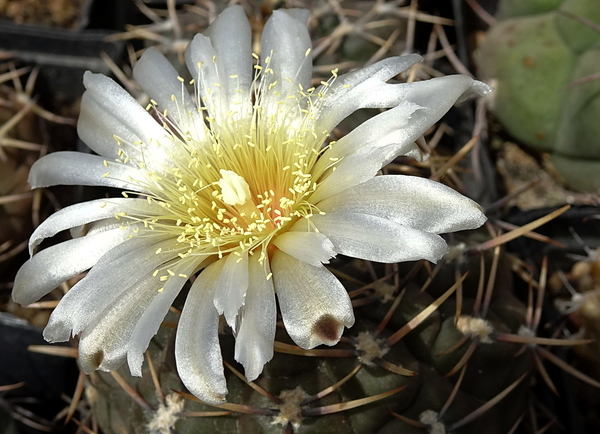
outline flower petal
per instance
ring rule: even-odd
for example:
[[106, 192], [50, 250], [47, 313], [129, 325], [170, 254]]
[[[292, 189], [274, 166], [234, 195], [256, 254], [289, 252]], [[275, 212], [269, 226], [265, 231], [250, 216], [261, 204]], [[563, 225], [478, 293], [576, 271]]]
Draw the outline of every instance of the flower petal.
[[422, 61], [422, 57], [416, 54], [410, 54], [405, 56], [385, 59], [360, 69], [340, 76], [329, 86], [318, 88], [316, 92], [324, 95], [322, 113], [317, 122], [317, 130], [331, 131], [335, 126], [349, 115], [360, 108], [373, 107], [381, 108], [396, 106], [400, 101], [392, 91], [395, 85], [385, 83], [401, 72], [409, 68], [416, 63]]
[[[317, 202], [373, 178], [379, 169], [401, 154], [407, 154], [422, 160], [420, 151], [413, 144], [425, 131], [445, 114], [457, 100], [470, 90], [481, 90], [480, 82], [475, 82], [469, 77], [457, 75], [437, 78], [420, 82], [391, 85], [386, 84], [386, 98], [396, 99], [398, 106], [367, 121], [332, 146], [323, 156], [315, 169], [322, 169], [324, 165], [340, 160], [326, 178], [320, 182], [318, 190], [311, 196], [311, 201]], [[360, 101], [347, 101], [350, 105], [354, 104], [356, 109], [365, 107], [366, 93]]]
[[275, 334], [277, 313], [276, 308], [273, 280], [267, 277], [270, 271], [268, 264], [262, 265], [259, 260], [259, 254], [254, 254], [249, 260], [249, 285], [246, 297], [246, 301], [241, 313], [242, 318], [235, 344], [235, 359], [244, 366], [246, 379], [253, 382], [261, 373], [264, 365], [273, 357], [273, 345]]
[[311, 203], [317, 203], [326, 198], [346, 190], [369, 180], [373, 178], [381, 168], [392, 146], [379, 148], [377, 153], [366, 149], [355, 153], [344, 158], [334, 167], [324, 180], [320, 181], [317, 190], [310, 197]]
[[15, 301], [23, 305], [27, 305], [36, 301], [54, 289], [61, 283], [90, 268], [108, 251], [127, 239], [131, 232], [117, 228], [93, 234], [80, 238], [66, 241], [43, 250], [28, 260], [19, 270], [16, 275], [12, 294]]
[[379, 217], [363, 214], [347, 212], [332, 212], [324, 215], [313, 215], [310, 219], [317, 229], [331, 240], [336, 251], [345, 255], [372, 261], [388, 263], [426, 259], [436, 263], [448, 250], [446, 243], [440, 236], [395, 223]]
[[370, 151], [376, 153], [381, 153], [381, 149], [393, 145], [397, 146], [396, 155], [404, 155], [413, 157], [419, 161], [423, 160], [421, 153], [410, 133], [410, 121], [413, 114], [422, 107], [410, 101], [402, 101], [399, 105], [375, 116], [364, 122], [339, 140], [331, 144], [329, 148], [316, 163], [314, 172], [322, 172], [327, 165], [331, 165], [336, 161], [358, 152]]
[[89, 92], [84, 92], [82, 96], [80, 112], [77, 124], [78, 135], [84, 143], [95, 152], [104, 157], [114, 160], [121, 157], [119, 150], [123, 152], [125, 157], [139, 159], [141, 155], [139, 145], [134, 145], [143, 141], [128, 127], [94, 100], [93, 96]]
[[210, 117], [219, 123], [224, 122], [225, 114], [234, 108], [226, 104], [226, 89], [221, 87], [221, 83], [227, 83], [224, 76], [225, 72], [220, 59], [209, 37], [201, 34], [197, 34], [188, 46], [185, 52], [186, 65], [196, 84], [198, 104], [202, 103], [208, 110]]
[[[376, 75], [355, 86], [350, 88], [344, 92], [338, 92], [328, 98], [323, 108], [328, 110], [318, 122], [324, 129], [332, 128], [351, 113], [362, 108], [385, 108], [397, 106], [401, 101], [409, 101], [425, 109], [417, 111], [411, 119], [409, 126], [409, 131], [418, 138], [428, 128], [440, 119], [457, 101], [462, 100], [471, 93], [481, 92], [485, 93], [489, 92], [491, 88], [466, 76], [460, 75], [445, 76], [417, 82], [396, 84], [387, 84]], [[405, 56], [398, 59], [403, 60]]]
[[173, 271], [175, 275], [165, 282], [163, 289], [160, 293], [156, 294], [154, 298], [151, 302], [145, 309], [137, 322], [129, 340], [127, 355], [127, 360], [132, 376], [142, 376], [142, 366], [144, 358], [144, 353], [148, 347], [153, 336], [157, 333], [161, 323], [167, 314], [172, 304], [184, 285], [195, 270], [201, 267], [201, 261], [187, 261], [174, 267]]
[[[118, 369], [128, 358], [132, 375], [141, 376], [141, 367], [143, 360], [143, 353], [147, 348], [150, 340], [158, 329], [171, 304], [188, 278], [179, 275], [185, 272], [192, 273], [198, 261], [188, 261], [187, 263], [175, 264], [172, 270], [175, 274], [163, 283], [158, 277], [150, 275], [126, 289], [113, 303], [104, 309], [94, 322], [87, 327], [80, 338], [79, 353], [80, 362], [84, 372], [89, 373], [97, 368], [106, 371]], [[152, 306], [166, 306], [165, 310], [158, 312]], [[150, 319], [149, 314], [156, 314]], [[137, 363], [132, 367], [133, 362]]]
[[102, 311], [90, 325], [85, 328], [79, 341], [79, 361], [84, 372], [88, 374], [97, 369], [109, 371], [119, 368], [126, 361], [127, 347], [130, 337], [139, 318], [155, 296], [159, 294], [158, 290], [162, 287], [162, 282], [150, 275], [144, 279], [125, 289], [121, 295], [115, 299], [113, 303]]
[[194, 140], [201, 141], [206, 137], [206, 126], [196, 106], [192, 100], [183, 82], [179, 78], [179, 74], [168, 60], [155, 48], [149, 47], [134, 66], [133, 71], [134, 79], [147, 94], [156, 101], [161, 110], [167, 110], [167, 117], [173, 121], [183, 137], [190, 135]]
[[336, 255], [331, 242], [325, 235], [314, 232], [296, 231], [292, 230], [281, 235], [275, 238], [272, 243], [281, 250], [291, 256], [308, 264], [319, 267], [324, 263], [329, 263], [329, 260]]
[[224, 265], [219, 278], [214, 300], [214, 305], [219, 314], [224, 314], [226, 321], [236, 334], [236, 319], [239, 309], [244, 303], [248, 286], [248, 252], [245, 250], [239, 253], [235, 251], [231, 253], [224, 259]]
[[178, 372], [182, 381], [189, 391], [201, 400], [211, 404], [220, 404], [224, 402], [227, 391], [218, 336], [219, 315], [214, 306], [213, 301], [217, 283], [225, 260], [219, 260], [202, 271], [192, 286], [184, 306], [178, 325], [175, 344], [175, 354]]
[[112, 79], [101, 74], [94, 74], [88, 71], [84, 73], [83, 82], [87, 90], [86, 92], [96, 103], [126, 126], [134, 134], [141, 139], [148, 150], [158, 151], [157, 144], [161, 144], [168, 148], [168, 144], [172, 142], [165, 129], [127, 92]]
[[249, 100], [249, 92], [253, 77], [252, 72], [252, 50], [251, 45], [252, 37], [250, 25], [242, 6], [235, 5], [225, 9], [206, 30], [204, 34], [209, 37], [220, 61], [223, 71], [220, 75], [223, 79], [219, 84], [225, 85], [230, 107], [239, 102]]
[[[485, 94], [492, 90], [487, 85], [462, 75], [452, 75], [416, 82], [392, 85], [394, 99], [409, 102], [423, 108], [411, 114], [410, 121], [397, 133], [401, 143], [408, 143], [413, 142], [426, 132], [429, 128], [443, 117], [454, 104], [463, 100], [474, 93]], [[395, 154], [388, 156], [386, 163], [390, 161], [399, 154]]]
[[38, 226], [31, 236], [29, 242], [29, 251], [31, 256], [34, 249], [45, 239], [51, 237], [64, 230], [107, 218], [114, 217], [116, 213], [125, 212], [129, 214], [141, 214], [147, 216], [158, 215], [164, 209], [155, 203], [149, 203], [146, 199], [124, 198], [111, 198], [109, 199], [100, 199], [77, 204], [62, 209], [53, 214]]
[[335, 212], [347, 212], [367, 214], [387, 219], [405, 226], [432, 233], [444, 233], [477, 228], [485, 222], [486, 218], [478, 204], [443, 184], [419, 177], [398, 175], [385, 175], [376, 177], [360, 185], [328, 198], [317, 204], [318, 208], [326, 213]]
[[106, 253], [96, 264], [84, 278], [75, 285], [71, 289], [62, 299], [51, 315], [48, 325], [44, 331], [45, 339], [52, 342], [64, 341], [84, 330], [100, 315], [102, 311], [120, 297], [127, 288], [134, 285], [162, 264], [176, 256], [172, 249], [175, 243], [164, 237], [153, 240], [146, 237], [135, 237], [122, 243]]
[[64, 151], [49, 154], [36, 161], [31, 168], [28, 181], [32, 188], [39, 188], [57, 185], [79, 185], [111, 187], [144, 192], [143, 186], [141, 187], [143, 176], [142, 172], [128, 165], [113, 162], [109, 162], [102, 157], [84, 153]]
[[271, 263], [275, 287], [285, 327], [293, 341], [302, 348], [309, 349], [321, 344], [334, 345], [339, 341], [344, 326], [351, 327], [354, 323], [353, 309], [347, 291], [332, 273], [324, 267], [315, 267], [297, 259], [277, 249], [273, 256]]
[[[298, 10], [291, 11], [282, 9], [273, 11], [272, 15], [267, 21], [263, 30], [261, 42], [262, 57], [261, 62], [264, 68], [269, 68], [273, 71], [271, 84], [276, 81], [277, 85], [270, 91], [269, 96], [275, 91], [282, 95], [297, 94], [300, 85], [305, 90], [310, 87], [312, 71], [312, 56], [309, 50], [313, 46], [305, 23], [309, 13]], [[284, 100], [281, 96], [277, 96], [278, 101]], [[302, 17], [306, 17], [304, 21], [300, 21]]]

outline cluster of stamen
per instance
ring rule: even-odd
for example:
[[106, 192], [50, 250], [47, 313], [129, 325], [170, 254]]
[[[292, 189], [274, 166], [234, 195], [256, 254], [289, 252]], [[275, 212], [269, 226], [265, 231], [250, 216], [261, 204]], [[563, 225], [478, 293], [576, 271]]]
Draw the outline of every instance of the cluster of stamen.
[[[261, 260], [266, 256], [269, 242], [299, 218], [310, 218], [315, 207], [306, 200], [316, 189], [321, 173], [314, 173], [313, 167], [323, 150], [322, 145], [327, 137], [327, 131], [316, 131], [315, 120], [319, 112], [323, 95], [313, 88], [304, 90], [300, 84], [297, 90], [281, 95], [282, 88], [274, 79], [268, 56], [264, 66], [255, 65], [255, 76], [247, 101], [239, 102], [239, 110], [218, 107], [212, 96], [221, 88], [217, 82], [212, 89], [204, 89], [202, 98], [198, 84], [194, 83], [199, 114], [204, 123], [202, 135], [176, 124], [166, 111], [161, 111], [157, 103], [151, 100], [148, 109], [163, 126], [166, 135], [152, 143], [128, 143], [115, 136], [119, 149], [117, 163], [133, 165], [140, 169], [141, 179], [128, 180], [148, 193], [147, 200], [164, 208], [160, 216], [129, 215], [122, 213], [117, 217], [139, 222], [150, 231], [142, 231], [144, 235], [172, 234], [177, 241], [177, 254], [183, 259], [192, 256], [219, 256], [238, 251], [259, 252]], [[179, 111], [184, 110], [174, 94], [171, 100], [176, 103]], [[232, 75], [229, 84], [234, 85], [239, 81]], [[322, 87], [324, 91], [337, 74], [333, 71], [334, 77]], [[129, 146], [142, 157], [134, 158]], [[203, 65], [198, 66], [202, 78]]]

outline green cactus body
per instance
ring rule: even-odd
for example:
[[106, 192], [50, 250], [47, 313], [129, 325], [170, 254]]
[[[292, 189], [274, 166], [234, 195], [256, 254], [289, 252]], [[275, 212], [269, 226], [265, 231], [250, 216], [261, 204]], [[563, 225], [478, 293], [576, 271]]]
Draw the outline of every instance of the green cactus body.
[[493, 112], [512, 135], [524, 144], [549, 153], [557, 169], [572, 189], [593, 191], [600, 188], [600, 145], [598, 121], [600, 114], [600, 79], [577, 81], [599, 72], [600, 33], [575, 18], [580, 17], [594, 23], [600, 23], [600, 3], [594, 0], [549, 0], [533, 2], [505, 1], [501, 3], [497, 24], [491, 28], [476, 55], [482, 77], [498, 87], [489, 104]]
[[505, 0], [500, 2], [497, 14], [497, 18], [501, 19], [505, 19], [520, 16], [539, 14], [551, 11], [558, 7], [562, 0], [532, 0], [528, 1], [514, 0]]
[[[276, 397], [299, 396], [299, 400], [312, 396], [341, 381], [360, 365], [360, 369], [340, 387], [322, 398], [296, 406], [300, 417], [285, 430], [286, 419], [279, 419], [284, 409], [253, 389], [227, 369], [228, 402], [238, 404], [240, 410], [222, 416], [191, 417], [193, 412], [212, 412], [220, 410], [186, 398], [182, 402], [183, 417], [173, 418], [173, 426], [163, 431], [148, 429], [148, 424], [158, 416], [159, 400], [146, 363], [143, 378], [131, 377], [125, 367], [118, 372], [148, 403], [150, 408], [146, 410], [125, 393], [110, 374], [96, 372], [91, 378], [88, 396], [105, 434], [120, 433], [210, 433], [279, 434], [283, 432], [326, 434], [444, 433], [451, 428], [453, 433], [507, 433], [521, 415], [528, 395], [522, 392], [530, 387], [527, 378], [505, 399], [499, 401], [493, 408], [471, 422], [453, 429], [453, 425], [492, 399], [533, 368], [532, 355], [519, 344], [472, 338], [457, 346], [466, 335], [458, 329], [455, 321], [456, 301], [452, 297], [398, 342], [388, 347], [385, 340], [429, 306], [447, 289], [453, 267], [445, 266], [427, 292], [421, 292], [419, 287], [411, 282], [385, 328], [377, 335], [377, 329], [393, 302], [384, 302], [374, 294], [367, 296], [368, 303], [356, 308], [357, 323], [344, 334], [347, 339], [334, 348], [347, 352], [342, 356], [329, 356], [327, 351], [312, 357], [277, 352], [255, 384]], [[152, 342], [149, 352], [164, 394], [185, 390], [176, 375], [173, 356], [174, 328], [163, 327]], [[524, 321], [525, 307], [507, 291], [498, 291], [486, 320], [497, 333], [516, 333]], [[471, 344], [475, 345], [453, 401], [438, 421], [437, 416], [452, 394], [460, 374], [448, 375], [469, 349]], [[466, 316], [473, 311], [477, 277], [465, 280], [462, 309]], [[329, 414], [326, 408], [386, 393], [397, 389], [393, 395], [353, 408]], [[233, 359], [233, 337], [226, 333], [221, 336], [224, 360], [238, 370], [242, 369]], [[367, 344], [357, 345], [360, 336], [369, 338], [376, 349], [368, 356]], [[384, 368], [378, 359], [409, 372], [403, 375]], [[284, 329], [279, 329], [276, 341], [292, 344]], [[393, 413], [425, 425], [421, 428], [394, 417]], [[177, 316], [171, 313], [167, 321], [177, 321]]]

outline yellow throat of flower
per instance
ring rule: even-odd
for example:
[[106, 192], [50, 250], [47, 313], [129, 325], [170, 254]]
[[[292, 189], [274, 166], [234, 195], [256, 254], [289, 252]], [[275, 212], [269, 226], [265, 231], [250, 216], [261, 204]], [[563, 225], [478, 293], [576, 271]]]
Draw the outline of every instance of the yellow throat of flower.
[[[313, 171], [315, 164], [322, 152], [328, 131], [316, 131], [316, 123], [323, 95], [313, 88], [305, 90], [300, 87], [283, 95], [277, 81], [270, 79], [273, 74], [267, 57], [265, 67], [255, 66], [256, 74], [250, 91], [235, 108], [215, 106], [219, 99], [204, 98], [198, 109], [206, 125], [204, 140], [199, 140], [171, 120], [165, 111], [160, 111], [157, 103], [152, 101], [148, 107], [162, 123], [173, 150], [168, 151], [169, 161], [134, 161], [145, 173], [147, 179], [139, 182], [150, 194], [147, 199], [161, 205], [166, 212], [159, 217], [127, 216], [140, 221], [155, 234], [171, 234], [178, 242], [179, 256], [183, 258], [190, 255], [209, 256], [243, 250], [251, 252], [260, 247], [264, 256], [269, 243], [276, 235], [285, 231], [298, 219], [311, 216], [315, 208], [307, 200], [316, 189], [325, 170]], [[125, 152], [119, 152], [121, 162], [129, 162]], [[335, 70], [329, 83], [324, 83], [324, 90], [337, 77]], [[119, 145], [122, 139], [115, 137]], [[229, 78], [235, 83], [236, 76]]]

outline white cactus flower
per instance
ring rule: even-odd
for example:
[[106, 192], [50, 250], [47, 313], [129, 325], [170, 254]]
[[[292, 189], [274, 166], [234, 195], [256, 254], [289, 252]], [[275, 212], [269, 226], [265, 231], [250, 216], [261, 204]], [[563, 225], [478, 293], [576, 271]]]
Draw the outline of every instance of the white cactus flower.
[[[178, 371], [185, 386], [197, 397], [209, 403], [223, 403], [227, 392], [218, 337], [219, 315], [223, 315], [236, 337], [235, 354], [249, 380], [255, 380], [272, 356], [277, 314], [275, 295], [289, 336], [302, 348], [337, 344], [344, 328], [353, 326], [354, 314], [346, 289], [323, 264], [337, 254], [387, 263], [423, 259], [436, 261], [449, 250], [439, 233], [476, 228], [486, 220], [477, 203], [438, 183], [412, 176], [376, 176], [381, 167], [402, 154], [424, 159], [414, 142], [457, 101], [472, 93], [488, 93], [489, 87], [466, 76], [450, 76], [406, 84], [388, 84], [388, 80], [422, 59], [417, 55], [389, 58], [352, 73], [333, 77], [316, 89], [311, 88], [311, 42], [306, 26], [307, 10], [277, 10], [266, 23], [261, 40], [262, 57], [251, 54], [251, 29], [241, 6], [231, 6], [190, 43], [185, 55], [196, 93], [192, 96], [172, 65], [156, 49], [148, 49], [134, 68], [134, 78], [153, 100], [146, 110], [110, 78], [86, 72], [78, 133], [97, 155], [62, 151], [45, 156], [32, 166], [29, 182], [33, 188], [61, 185], [91, 185], [121, 189], [124, 197], [95, 200], [61, 209], [40, 225], [30, 239], [30, 253], [45, 239], [70, 228], [75, 238], [47, 248], [32, 256], [18, 272], [13, 289], [14, 300], [25, 305], [37, 300], [68, 279], [89, 269], [87, 275], [70, 289], [53, 312], [43, 335], [51, 342], [64, 341], [81, 333], [78, 352], [83, 371], [114, 370], [127, 361], [133, 376], [142, 374], [143, 354], [176, 296], [190, 277], [199, 272], [189, 291], [178, 325], [175, 350]], [[334, 143], [327, 142], [330, 132], [342, 120], [360, 108], [388, 108]]]

